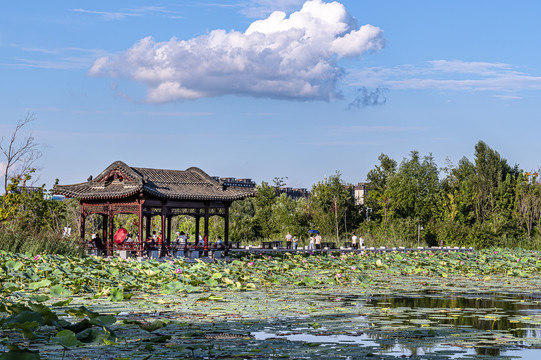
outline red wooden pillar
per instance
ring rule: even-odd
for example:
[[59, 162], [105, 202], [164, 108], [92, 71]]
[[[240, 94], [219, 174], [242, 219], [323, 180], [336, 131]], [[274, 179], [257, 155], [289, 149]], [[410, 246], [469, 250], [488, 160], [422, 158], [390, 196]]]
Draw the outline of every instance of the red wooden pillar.
[[138, 242], [139, 240], [138, 247], [138, 251], [137, 253], [139, 257], [143, 257], [143, 242], [145, 239], [143, 233], [143, 205], [144, 201], [143, 200], [139, 200], [139, 206], [138, 213], [139, 217], [138, 232]]
[[205, 201], [204, 206], [205, 206], [204, 211], [204, 256], [208, 256], [208, 248], [209, 228], [209, 203]]
[[167, 238], [166, 245], [170, 256], [173, 256], [174, 254], [171, 247], [172, 237], [171, 239], [172, 225], [172, 215], [168, 215], [170, 216], [167, 216]]
[[162, 203], [161, 214], [161, 231], [162, 243], [159, 250], [160, 251], [160, 255], [158, 256], [162, 257], [164, 255], [163, 248], [164, 250], [166, 231], [166, 217], [167, 219], [166, 213], [167, 209], [165, 203]]
[[107, 256], [112, 256], [113, 254], [114, 240], [113, 242], [114, 232], [114, 214], [112, 210], [112, 206], [110, 204], [109, 213], [109, 234], [107, 244], [109, 245], [107, 246], [108, 252]]
[[167, 217], [167, 244], [169, 245], [171, 242], [172, 223], [172, 216], [170, 215], [168, 216]]
[[108, 222], [109, 216], [106, 214], [102, 214], [102, 244], [106, 247], [107, 247], [108, 235]]
[[149, 214], [147, 214], [145, 218], [146, 218], [146, 232], [144, 241], [146, 241], [151, 235], [151, 215]]
[[225, 256], [229, 255], [228, 254], [229, 244], [228, 245], [229, 239], [229, 211], [230, 203], [224, 203], [224, 208], [225, 206], [224, 213], [224, 236], [225, 252]]

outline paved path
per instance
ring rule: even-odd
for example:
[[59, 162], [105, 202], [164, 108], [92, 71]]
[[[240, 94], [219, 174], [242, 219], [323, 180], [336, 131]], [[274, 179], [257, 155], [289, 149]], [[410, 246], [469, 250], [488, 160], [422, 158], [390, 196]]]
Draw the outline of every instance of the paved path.
[[287, 252], [296, 253], [341, 252], [345, 253], [354, 252], [373, 252], [377, 253], [388, 252], [408, 252], [412, 251], [429, 252], [471, 252], [475, 250], [471, 247], [424, 247], [412, 248], [400, 247], [396, 248], [382, 247], [377, 248], [373, 247], [366, 247], [363, 249], [357, 249], [347, 248], [333, 249], [309, 250], [304, 248], [295, 250], [283, 248], [264, 249], [259, 247], [246, 246], [238, 249], [230, 249], [230, 252], [244, 252], [255, 253], [283, 253]]
[[[247, 246], [242, 246], [238, 248], [230, 249], [230, 254], [234, 254], [247, 253], [256, 255], [257, 254], [274, 254], [295, 253], [304, 254], [308, 253], [312, 254], [337, 252], [344, 253], [348, 253], [355, 252], [359, 253], [372, 252], [376, 253], [393, 252], [410, 252], [414, 251], [423, 252], [472, 252], [475, 250], [471, 247], [428, 247], [408, 248], [404, 247], [392, 248], [382, 247], [376, 248], [372, 247], [361, 249], [344, 248], [338, 249], [330, 249], [326, 248], [318, 250], [310, 250], [302, 248], [296, 250], [283, 248], [279, 248], [267, 249], [259, 247]], [[231, 257], [222, 257], [218, 258], [210, 257], [199, 257], [195, 258], [185, 257], [181, 258], [190, 263], [195, 263], [199, 261], [207, 262], [222, 261], [231, 261]], [[155, 260], [162, 262], [173, 260], [175, 258], [169, 257], [163, 257]], [[137, 260], [140, 261], [148, 260], [148, 257], [138, 257]]]

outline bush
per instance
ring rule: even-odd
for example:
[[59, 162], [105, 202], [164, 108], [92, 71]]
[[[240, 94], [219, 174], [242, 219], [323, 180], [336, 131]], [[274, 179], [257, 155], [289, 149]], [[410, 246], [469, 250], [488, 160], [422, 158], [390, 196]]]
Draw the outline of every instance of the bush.
[[18, 229], [11, 229], [4, 227], [0, 231], [0, 250], [15, 253], [29, 253], [33, 255], [44, 254], [55, 254], [81, 256], [84, 254], [84, 245], [80, 241], [70, 237], [63, 237], [60, 235], [46, 232], [38, 233], [33, 233], [26, 231], [21, 231]]

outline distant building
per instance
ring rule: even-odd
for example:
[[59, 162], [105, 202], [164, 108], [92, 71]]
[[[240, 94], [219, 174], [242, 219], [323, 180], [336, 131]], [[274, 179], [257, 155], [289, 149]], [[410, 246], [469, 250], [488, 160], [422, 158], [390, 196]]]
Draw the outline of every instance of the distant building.
[[231, 177], [223, 177], [221, 178], [217, 176], [213, 176], [213, 179], [221, 183], [225, 186], [230, 187], [252, 188], [256, 188], [256, 184], [252, 179], [246, 178], [238, 179]]
[[[17, 190], [16, 192], [21, 193], [33, 193], [41, 191], [42, 189], [41, 187], [29, 186], [24, 185], [20, 186], [17, 186]], [[11, 190], [10, 192], [13, 193], [16, 191]]]
[[282, 187], [278, 187], [280, 188], [276, 188], [277, 194], [285, 194], [289, 197], [293, 199], [308, 198], [309, 196], [309, 191], [305, 188], [300, 188]]
[[358, 205], [364, 205], [367, 196], [369, 192], [369, 184], [365, 182], [360, 182], [355, 186], [354, 187], [354, 194], [355, 204]]

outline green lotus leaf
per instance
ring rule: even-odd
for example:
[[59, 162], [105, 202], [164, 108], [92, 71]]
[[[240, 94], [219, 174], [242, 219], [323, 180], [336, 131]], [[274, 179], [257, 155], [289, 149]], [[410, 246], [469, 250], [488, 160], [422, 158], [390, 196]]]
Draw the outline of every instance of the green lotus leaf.
[[212, 288], [219, 286], [219, 284], [217, 280], [211, 278], [211, 279], [206, 280], [205, 283], [208, 286]]
[[56, 336], [51, 339], [52, 341], [53, 342], [65, 348], [73, 348], [77, 347], [81, 343], [76, 337], [74, 332], [70, 330], [62, 330], [56, 334]]
[[11, 350], [9, 352], [5, 352], [0, 355], [0, 360], [40, 360], [39, 351], [33, 351], [26, 348], [22, 349], [18, 347], [13, 345], [6, 346]]
[[121, 288], [116, 288], [116, 287], [110, 289], [110, 294], [108, 299], [111, 301], [116, 301], [116, 302], [124, 300], [123, 291], [123, 289]]
[[166, 326], [167, 325], [164, 321], [160, 320], [156, 320], [151, 323], [145, 323], [140, 325], [140, 328], [143, 330], [150, 332], [160, 329]]
[[34, 311], [39, 313], [42, 317], [42, 324], [45, 325], [54, 325], [55, 322], [58, 321], [58, 316], [48, 307], [42, 304], [37, 304], [29, 303], [29, 308], [30, 308]]
[[94, 328], [88, 328], [76, 334], [76, 339], [84, 343], [94, 343], [94, 344], [103, 342], [104, 334], [103, 330]]
[[6, 292], [11, 292], [16, 291], [20, 289], [20, 287], [18, 284], [11, 282], [5, 282], [3, 285], [2, 290]]
[[163, 336], [153, 337], [148, 339], [149, 342], [156, 343], [165, 343], [166, 341], [171, 339], [173, 337], [170, 335], [161, 335]]
[[74, 299], [70, 297], [70, 298], [56, 302], [51, 305], [54, 307], [61, 307], [69, 305], [73, 300]]
[[41, 294], [39, 295], [34, 295], [30, 297], [30, 300], [39, 303], [44, 302], [50, 299], [50, 297], [46, 295]]
[[9, 260], [3, 265], [9, 270], [17, 270], [21, 268], [24, 264], [21, 262], [19, 261]]
[[38, 282], [33, 282], [29, 284], [29, 289], [32, 290], [36, 290], [41, 288], [48, 287], [51, 283], [51, 281], [47, 279], [44, 279]]
[[162, 286], [162, 292], [166, 294], [173, 294], [178, 292], [184, 290], [184, 285], [183, 283], [179, 281], [174, 281], [176, 282], [171, 282], [167, 283]]
[[12, 325], [21, 328], [21, 329], [26, 328], [35, 328], [38, 326], [43, 324], [43, 320], [42, 315], [38, 312], [25, 310], [15, 315], [13, 315], [3, 320], [3, 325]]
[[51, 287], [50, 286], [49, 292], [51, 296], [56, 297], [69, 297], [73, 294], [69, 290], [64, 288], [61, 284], [58, 284]]
[[84, 319], [74, 324], [70, 324], [66, 326], [64, 326], [65, 329], [70, 330], [77, 334], [92, 327], [95, 324], [92, 324], [88, 319]]
[[96, 317], [95, 317], [90, 320], [91, 323], [98, 326], [109, 326], [113, 324], [117, 321], [116, 317], [112, 315], [100, 315]]

